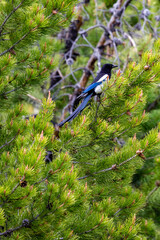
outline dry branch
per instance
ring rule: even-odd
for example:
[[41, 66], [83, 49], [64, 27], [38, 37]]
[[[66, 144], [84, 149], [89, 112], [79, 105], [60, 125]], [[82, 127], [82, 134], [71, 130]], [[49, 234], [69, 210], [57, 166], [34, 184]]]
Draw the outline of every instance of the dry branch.
[[[127, 0], [123, 5], [123, 1], [122, 0], [118, 0], [115, 6], [117, 6], [114, 8], [114, 12], [107, 26], [98, 43], [94, 52], [91, 56], [86, 66], [86, 69], [88, 70], [84, 71], [84, 72], [77, 87], [72, 95], [70, 102], [68, 106], [70, 107], [70, 112], [72, 112], [74, 108], [78, 103], [76, 101], [77, 97], [85, 87], [88, 81], [91, 74], [91, 72], [92, 70], [93, 72], [95, 63], [98, 59], [98, 55], [100, 54], [100, 50], [98, 49], [105, 49], [106, 45], [105, 44], [107, 40], [110, 40], [110, 34], [115, 31], [115, 27], [118, 27], [120, 24], [120, 20], [126, 8], [132, 0]], [[85, 35], [85, 31], [83, 31], [84, 33]]]

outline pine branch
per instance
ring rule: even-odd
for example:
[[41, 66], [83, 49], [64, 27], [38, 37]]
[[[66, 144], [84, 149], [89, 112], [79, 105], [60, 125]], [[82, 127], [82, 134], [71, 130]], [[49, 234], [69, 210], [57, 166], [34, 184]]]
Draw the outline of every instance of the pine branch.
[[100, 173], [108, 172], [109, 171], [116, 170], [121, 166], [127, 163], [133, 159], [137, 157], [138, 154], [137, 153], [128, 159], [124, 161], [118, 165], [115, 164], [113, 165], [109, 168], [101, 170], [97, 172], [92, 173], [94, 174], [92, 175], [85, 175], [85, 176], [78, 178], [77, 179], [77, 180], [81, 180], [89, 177], [93, 177], [93, 175], [95, 175], [99, 174]]
[[160, 101], [160, 94], [153, 102], [149, 104], [146, 110], [149, 112], [150, 111], [156, 108]]
[[15, 139], [19, 133], [19, 130], [17, 133], [12, 139], [1, 146], [0, 145], [0, 149], [1, 149], [6, 146], [10, 144], [11, 142], [15, 140]]
[[7, 230], [7, 231], [0, 233], [0, 236], [3, 236], [8, 237], [9, 236], [14, 232], [22, 228], [23, 227], [25, 226], [21, 225], [20, 226], [13, 228]]
[[0, 56], [2, 56], [10, 51], [18, 44], [29, 35], [32, 30], [29, 31], [29, 32], [25, 34], [16, 42], [8, 49], [1, 53], [0, 52]]
[[148, 200], [153, 194], [155, 192], [159, 189], [160, 185], [160, 181], [158, 179], [155, 183], [156, 187], [155, 185], [154, 189], [152, 189], [152, 191], [148, 194], [147, 198], [147, 202]]
[[[39, 23], [37, 26], [31, 29], [25, 34], [16, 42], [8, 49], [1, 53], [0, 52], [0, 56], [2, 56], [13, 49], [13, 48], [23, 40], [32, 32], [36, 30], [40, 25]], [[54, 15], [54, 12], [53, 12], [46, 18], [49, 19]], [[22, 3], [25, 1], [26, 0], [23, 0]]]
[[4, 26], [8, 20], [13, 14], [15, 12], [18, 10], [25, 0], [24, 0], [16, 7], [15, 7], [5, 19], [1, 26], [0, 27], [0, 37]]
[[79, 235], [90, 233], [91, 232], [100, 226], [103, 221], [104, 217], [105, 216], [102, 216], [99, 223], [92, 228], [84, 232], [78, 234], [81, 234]]
[[18, 90], [19, 88], [20, 90], [20, 86], [11, 90], [0, 94], [2, 96], [3, 95], [4, 96]]
[[[14, 232], [20, 229], [25, 227], [25, 228], [29, 227], [31, 223], [38, 219], [42, 214], [44, 211], [44, 209], [42, 212], [35, 217], [34, 216], [31, 220], [27, 219], [23, 219], [22, 222], [22, 224], [21, 225], [14, 228], [11, 228], [4, 232], [0, 233], [0, 236], [3, 236], [8, 237], [9, 236]], [[42, 217], [44, 217], [48, 214], [46, 214]]]
[[8, 197], [14, 193], [16, 189], [20, 186], [20, 183], [18, 183], [11, 191], [11, 193], [4, 197], [6, 197], [6, 200], [4, 201], [3, 202], [0, 206], [1, 207], [3, 207], [4, 204], [8, 202]]

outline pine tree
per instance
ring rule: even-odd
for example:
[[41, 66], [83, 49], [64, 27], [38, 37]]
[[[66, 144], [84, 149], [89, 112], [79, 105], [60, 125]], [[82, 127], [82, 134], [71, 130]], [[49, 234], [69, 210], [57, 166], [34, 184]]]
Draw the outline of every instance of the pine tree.
[[[85, 115], [79, 117], [69, 126], [62, 129], [59, 140], [53, 136], [53, 128], [48, 122], [52, 117], [53, 104], [50, 98], [43, 102], [43, 108], [36, 118], [22, 121], [23, 111], [21, 107], [11, 114], [6, 121], [6, 129], [17, 127], [17, 121], [20, 125], [20, 131], [14, 140], [14, 145], [6, 145], [9, 151], [4, 151], [1, 157], [1, 206], [1, 227], [3, 231], [0, 235], [10, 237], [14, 239], [19, 238], [25, 239], [30, 238], [35, 239], [39, 238], [46, 239], [57, 238], [102, 239], [134, 239], [138, 238], [145, 239], [146, 232], [152, 239], [155, 235], [152, 221], [142, 225], [143, 219], [139, 218], [136, 221], [136, 214], [144, 205], [146, 201], [146, 195], [140, 191], [132, 188], [130, 184], [135, 170], [141, 167], [147, 153], [155, 150], [159, 145], [160, 137], [157, 129], [153, 129], [143, 140], [127, 137], [134, 134], [140, 124], [145, 118], [143, 111], [145, 97], [142, 93], [158, 80], [159, 66], [157, 62], [159, 46], [158, 41], [153, 51], [145, 54], [139, 65], [131, 64], [123, 78], [118, 74], [112, 78], [107, 88], [99, 114], [96, 127], [94, 121], [95, 104], [91, 107], [90, 111], [85, 110]], [[46, 147], [53, 151], [53, 161], [46, 165], [44, 160]], [[126, 141], [125, 146], [121, 146], [119, 142], [120, 135]], [[146, 71], [146, 63], [150, 68]], [[113, 103], [119, 110], [113, 108]], [[152, 228], [152, 233], [146, 230]]]
[[[1, 1], [1, 9], [1, 39], [7, 38], [1, 48], [0, 68], [1, 90], [1, 107], [0, 146], [1, 154], [0, 169], [1, 173], [0, 202], [1, 207], [0, 214], [0, 237], [12, 239], [153, 239], [159, 236], [152, 220], [148, 219], [147, 213], [143, 214], [145, 207], [155, 194], [159, 200], [159, 181], [155, 187], [153, 180], [146, 191], [145, 183], [142, 189], [138, 189], [132, 186], [132, 179], [135, 172], [143, 166], [146, 157], [158, 151], [160, 146], [159, 126], [152, 129], [143, 137], [139, 136], [143, 124], [149, 120], [144, 111], [148, 94], [159, 80], [160, 70], [159, 58], [160, 41], [156, 42], [152, 50], [144, 53], [139, 63], [131, 62], [123, 75], [118, 71], [104, 88], [104, 94], [101, 99], [102, 103], [99, 107], [96, 120], [95, 116], [98, 103], [93, 102], [85, 111], [72, 122], [66, 125], [56, 134], [51, 121], [56, 108], [50, 96], [43, 100], [40, 112], [34, 117], [26, 118], [26, 110], [22, 105], [25, 101], [24, 95], [33, 87], [43, 82], [48, 77], [50, 69], [57, 64], [51, 56], [56, 42], [48, 35], [52, 30], [57, 31], [71, 15], [73, 1]], [[159, 161], [156, 162], [154, 179], [159, 180]], [[51, 153], [50, 162], [46, 157], [46, 151]], [[25, 33], [29, 32], [27, 36], [22, 39]]]
[[0, 39], [1, 43], [0, 47], [1, 83], [1, 87], [0, 89], [1, 93], [0, 97], [1, 103], [1, 108], [4, 109], [14, 103], [23, 99], [23, 95], [29, 88], [31, 85], [33, 87], [44, 82], [44, 80], [48, 78], [50, 71], [56, 64], [56, 59], [52, 57], [55, 46], [53, 38], [49, 34], [54, 34], [61, 28], [66, 26], [70, 19], [72, 14], [74, 1], [66, 0], [68, 1], [55, 1], [49, 0], [35, 1], [25, 0], [19, 1], [0, 1], [0, 12], [1, 16], [0, 25]]
[[[88, 108], [84, 112], [85, 116], [78, 117], [70, 124], [71, 128], [66, 125], [61, 131], [60, 139], [64, 141], [63, 145], [67, 151], [71, 153], [75, 163], [80, 167], [80, 173], [81, 177], [77, 178], [81, 181], [84, 179], [92, 187], [92, 201], [99, 210], [102, 203], [109, 201], [103, 213], [107, 213], [107, 217], [110, 216], [115, 224], [111, 232], [104, 232], [100, 226], [100, 221], [95, 224], [97, 231], [92, 224], [89, 230], [84, 230], [86, 240], [90, 234], [90, 239], [97, 238], [101, 238], [100, 235], [107, 239], [134, 239], [138, 238], [138, 233], [146, 234], [152, 240], [157, 233], [154, 232], [155, 227], [153, 222], [138, 219], [137, 223], [135, 215], [141, 209], [142, 213], [144, 205], [151, 199], [147, 192], [157, 191], [157, 196], [159, 193], [159, 181], [156, 182], [156, 189], [154, 186], [154, 180], [146, 192], [140, 191], [132, 188], [130, 184], [132, 183], [132, 178], [137, 168], [141, 168], [147, 155], [152, 154], [159, 150], [159, 135], [158, 128], [152, 129], [142, 140], [138, 140], [135, 134], [141, 130], [141, 123], [147, 121], [147, 117], [144, 111], [147, 93], [155, 84], [159, 79], [159, 40], [154, 46], [153, 50], [144, 54], [141, 61], [138, 65], [134, 62], [128, 67], [126, 72], [122, 78], [119, 73], [109, 81], [99, 112], [97, 122], [95, 122], [95, 117], [96, 107], [95, 102], [88, 114]], [[159, 179], [158, 165], [155, 170], [155, 179]], [[138, 221], [142, 228], [138, 229]], [[108, 231], [109, 227], [107, 224], [106, 228]], [[126, 220], [125, 226], [122, 224]], [[141, 239], [145, 239], [142, 234]], [[124, 144], [121, 140], [125, 141], [125, 146]], [[89, 221], [93, 223], [93, 219]], [[131, 215], [133, 218], [131, 221]], [[134, 136], [131, 138], [127, 137]]]

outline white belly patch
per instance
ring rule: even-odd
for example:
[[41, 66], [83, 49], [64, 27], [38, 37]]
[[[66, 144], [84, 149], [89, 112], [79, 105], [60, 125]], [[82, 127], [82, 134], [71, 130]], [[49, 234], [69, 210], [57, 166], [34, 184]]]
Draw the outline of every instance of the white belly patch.
[[98, 94], [102, 93], [102, 89], [106, 80], [110, 79], [109, 78], [108, 74], [105, 74], [104, 76], [100, 78], [98, 82], [102, 82], [103, 83], [99, 85], [94, 89], [96, 90], [94, 90], [96, 94]]

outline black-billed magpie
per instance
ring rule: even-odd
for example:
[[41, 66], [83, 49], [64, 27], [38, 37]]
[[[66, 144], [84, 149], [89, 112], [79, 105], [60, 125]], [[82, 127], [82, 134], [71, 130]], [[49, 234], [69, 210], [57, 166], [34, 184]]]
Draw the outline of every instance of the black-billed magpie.
[[94, 95], [99, 95], [102, 93], [102, 89], [105, 82], [106, 81], [111, 78], [111, 72], [112, 68], [118, 67], [116, 65], [110, 64], [104, 64], [101, 69], [101, 70], [98, 74], [94, 80], [78, 97], [79, 98], [84, 98], [84, 100], [82, 102], [70, 116], [61, 122], [59, 123], [59, 127], [62, 127], [65, 123], [70, 121], [74, 119], [86, 106], [91, 97], [96, 96]]

